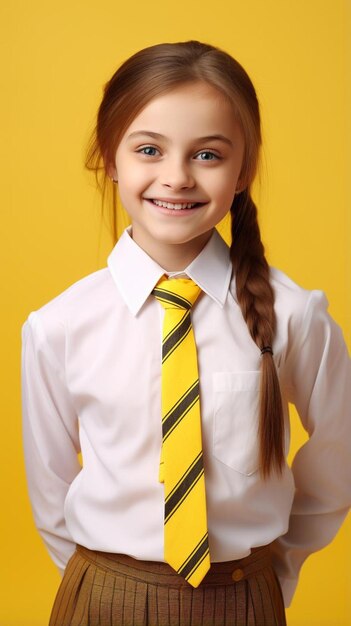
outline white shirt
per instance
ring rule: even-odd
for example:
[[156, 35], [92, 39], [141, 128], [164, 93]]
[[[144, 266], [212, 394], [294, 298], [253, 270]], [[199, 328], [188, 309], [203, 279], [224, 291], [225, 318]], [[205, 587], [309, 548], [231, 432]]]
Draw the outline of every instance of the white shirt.
[[[161, 442], [161, 345], [163, 309], [150, 292], [165, 271], [131, 239], [126, 230], [108, 257], [108, 266], [83, 278], [29, 316], [23, 327], [22, 382], [24, 446], [29, 489], [36, 525], [55, 563], [63, 571], [78, 542], [91, 549], [128, 554], [137, 559], [163, 561], [163, 486], [158, 479]], [[292, 469], [286, 466], [282, 475], [265, 481], [260, 478], [257, 434], [261, 352], [251, 338], [237, 301], [228, 248], [216, 230], [207, 245], [185, 271], [205, 292], [191, 311], [198, 355], [210, 550], [212, 562], [236, 559], [249, 555], [251, 548], [275, 541], [274, 560], [287, 607], [291, 600], [303, 560], [312, 552], [326, 545], [336, 533], [351, 504], [351, 366], [341, 329], [327, 313], [328, 303], [323, 291], [302, 289], [279, 270], [271, 268], [271, 279], [276, 298], [277, 330], [273, 346], [274, 358], [279, 374], [286, 425], [286, 454], [289, 448], [288, 402], [294, 403], [310, 439], [296, 455]], [[76, 457], [82, 451], [83, 469]]]

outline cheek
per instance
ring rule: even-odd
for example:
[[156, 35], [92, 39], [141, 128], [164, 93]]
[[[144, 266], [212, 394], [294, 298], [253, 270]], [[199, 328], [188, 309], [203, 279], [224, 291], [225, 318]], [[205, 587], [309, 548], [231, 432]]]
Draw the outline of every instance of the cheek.
[[216, 181], [216, 184], [213, 185], [213, 195], [217, 197], [219, 200], [224, 201], [231, 204], [234, 197], [237, 183], [237, 177], [232, 174], [230, 175], [229, 174], [220, 181]]
[[204, 181], [204, 185], [216, 195], [222, 198], [230, 198], [234, 197], [235, 192], [239, 175], [238, 168], [229, 163], [228, 166], [219, 171], [214, 170], [211, 172], [206, 173], [207, 175]]
[[133, 164], [124, 163], [118, 172], [119, 176], [118, 177], [120, 182], [123, 187], [132, 193], [143, 189], [150, 179], [151, 177], [151, 171], [145, 170], [145, 168], [139, 168], [137, 165]]

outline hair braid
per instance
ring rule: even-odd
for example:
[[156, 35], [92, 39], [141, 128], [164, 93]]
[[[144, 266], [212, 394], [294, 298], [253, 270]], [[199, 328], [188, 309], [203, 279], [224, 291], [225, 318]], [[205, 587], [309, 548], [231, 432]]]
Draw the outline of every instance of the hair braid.
[[[269, 278], [269, 266], [266, 260], [257, 219], [257, 210], [248, 190], [236, 195], [231, 209], [232, 217], [232, 243], [230, 252], [233, 266], [235, 272], [237, 296], [240, 307], [251, 336], [261, 350], [264, 346], [272, 346], [276, 328], [276, 318], [274, 308], [274, 294]], [[259, 423], [260, 459], [261, 473], [265, 478], [274, 468], [281, 472], [284, 461], [284, 424], [282, 403], [278, 376], [272, 355], [268, 352], [261, 355], [260, 413]]]

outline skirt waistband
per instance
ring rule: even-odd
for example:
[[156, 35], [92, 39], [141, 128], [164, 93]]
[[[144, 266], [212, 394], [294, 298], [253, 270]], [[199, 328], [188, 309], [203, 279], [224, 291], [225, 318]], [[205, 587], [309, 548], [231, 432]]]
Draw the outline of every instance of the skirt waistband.
[[[154, 583], [157, 576], [158, 584], [176, 587], [190, 586], [188, 582], [183, 578], [170, 566], [166, 563], [160, 562], [138, 560], [127, 555], [91, 550], [78, 544], [76, 549], [79, 554], [98, 568], [112, 574], [122, 574], [147, 583]], [[269, 545], [251, 549], [250, 555], [241, 559], [224, 562], [212, 563], [210, 569], [204, 578], [200, 586], [209, 585], [225, 585], [239, 582], [257, 573], [263, 569], [271, 566], [271, 554]]]

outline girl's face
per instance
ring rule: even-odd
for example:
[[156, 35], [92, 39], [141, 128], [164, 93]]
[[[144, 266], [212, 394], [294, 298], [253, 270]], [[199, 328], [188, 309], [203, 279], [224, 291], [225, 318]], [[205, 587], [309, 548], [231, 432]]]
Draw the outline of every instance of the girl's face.
[[133, 240], [166, 270], [180, 270], [185, 268], [199, 253], [210, 237], [215, 226], [230, 210], [236, 190], [240, 189], [240, 174], [244, 150], [243, 134], [230, 105], [218, 90], [205, 83], [200, 82], [193, 84], [185, 84], [151, 100], [133, 121], [124, 134], [117, 149], [114, 174], [118, 179], [120, 198], [131, 219]]

